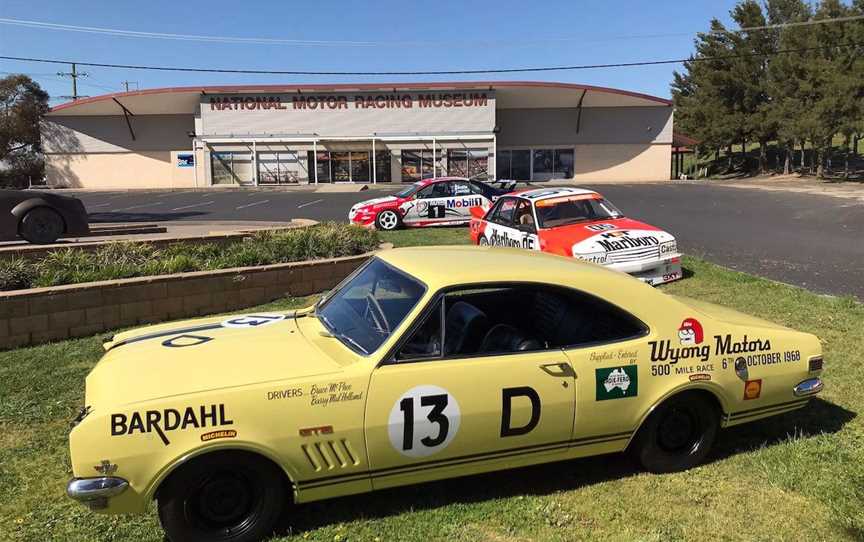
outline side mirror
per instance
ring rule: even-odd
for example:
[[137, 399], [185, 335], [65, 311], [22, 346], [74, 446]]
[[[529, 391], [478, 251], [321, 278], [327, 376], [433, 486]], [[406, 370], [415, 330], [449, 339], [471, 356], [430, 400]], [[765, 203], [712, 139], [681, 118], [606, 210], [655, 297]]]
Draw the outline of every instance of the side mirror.
[[486, 212], [482, 207], [478, 206], [475, 206], [470, 208], [470, 213], [472, 217], [476, 218], [481, 219], [485, 216]]

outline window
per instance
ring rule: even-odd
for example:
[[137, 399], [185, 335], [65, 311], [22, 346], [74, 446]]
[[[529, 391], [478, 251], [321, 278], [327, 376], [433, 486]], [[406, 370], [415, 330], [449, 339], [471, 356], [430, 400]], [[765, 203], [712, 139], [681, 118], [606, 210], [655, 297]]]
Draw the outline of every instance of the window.
[[437, 182], [427, 186], [419, 191], [417, 194], [417, 198], [422, 199], [451, 197], [451, 182]]
[[258, 177], [259, 184], [274, 184], [297, 183], [300, 181], [307, 181], [308, 177], [305, 165], [300, 163], [297, 152], [293, 151], [282, 151], [278, 152], [259, 152], [257, 157]]
[[392, 178], [391, 173], [391, 151], [376, 151], [375, 156], [375, 168], [376, 166], [375, 177], [378, 182], [391, 182]]
[[488, 149], [452, 149], [447, 151], [447, 171], [449, 175], [462, 177], [475, 178], [483, 180], [488, 178]]
[[313, 182], [317, 179], [318, 182], [331, 182], [331, 174], [330, 151], [321, 151], [317, 152], [317, 178], [314, 172], [311, 171], [315, 166], [316, 154], [312, 151], [308, 151], [307, 156], [307, 161], [311, 173], [310, 178]]
[[563, 287], [543, 284], [521, 283], [515, 284], [485, 285], [479, 288], [468, 288], [448, 292], [438, 298], [425, 313], [421, 324], [413, 331], [396, 356], [396, 361], [422, 358], [431, 359], [513, 353], [576, 347], [620, 341], [643, 336], [648, 330], [639, 320], [616, 306], [586, 293]]
[[622, 213], [609, 202], [601, 198], [580, 196], [566, 196], [537, 201], [536, 206], [540, 228], [548, 228], [586, 221], [617, 219], [623, 217]]
[[551, 149], [539, 149], [533, 151], [533, 180], [548, 180], [554, 177], [554, 151]]
[[514, 198], [502, 198], [497, 203], [494, 209], [490, 215], [492, 221], [502, 225], [512, 225], [514, 220], [514, 216], [517, 205], [517, 200]]
[[526, 181], [531, 179], [531, 152], [528, 150], [511, 150], [511, 170], [509, 179], [516, 180], [524, 180]]
[[451, 196], [466, 196], [475, 193], [470, 183], [466, 181], [456, 181], [449, 183], [451, 186]]
[[524, 231], [536, 231], [534, 217], [531, 202], [520, 199], [514, 217], [514, 223]]
[[[433, 165], [433, 150], [405, 150], [401, 151], [402, 163], [402, 182], [414, 182], [423, 179], [434, 177], [436, 168]], [[441, 152], [436, 158], [439, 162], [438, 166], [440, 167]]]
[[211, 179], [213, 185], [234, 184], [252, 184], [254, 181], [251, 152], [235, 152], [211, 152]]
[[568, 179], [573, 177], [574, 155], [573, 149], [555, 149], [554, 154], [554, 172], [557, 178], [563, 178]]
[[419, 281], [375, 258], [339, 288], [324, 298], [317, 308], [315, 314], [327, 330], [349, 348], [363, 354], [374, 352], [401, 323], [419, 301], [426, 289]]

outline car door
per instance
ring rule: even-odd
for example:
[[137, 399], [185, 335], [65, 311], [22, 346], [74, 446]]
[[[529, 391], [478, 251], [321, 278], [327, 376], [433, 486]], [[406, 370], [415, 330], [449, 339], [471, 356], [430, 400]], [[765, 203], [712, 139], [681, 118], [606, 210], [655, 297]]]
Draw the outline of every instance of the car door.
[[480, 188], [466, 180], [458, 180], [450, 182], [451, 190], [451, 198], [446, 201], [447, 218], [457, 219], [467, 221], [471, 220], [471, 208], [476, 207], [488, 209], [491, 203], [489, 199], [484, 195]]
[[464, 320], [452, 310], [466, 310], [443, 294], [429, 307], [390, 356], [372, 372], [366, 409], [365, 428], [373, 487], [377, 489], [542, 461], [544, 457], [563, 455], [570, 438], [575, 406], [575, 380], [565, 354], [560, 349], [520, 352], [466, 354], [451, 350], [446, 335]]
[[407, 212], [402, 221], [416, 225], [432, 225], [446, 220], [446, 205], [451, 193], [451, 189], [449, 181], [433, 182], [416, 193], [414, 204]]
[[[487, 216], [483, 236], [488, 244], [492, 246], [498, 246], [522, 248], [539, 250], [539, 244], [532, 207], [529, 201], [516, 197], [502, 197], [496, 203], [492, 210]], [[531, 217], [530, 224], [521, 223], [523, 217]]]

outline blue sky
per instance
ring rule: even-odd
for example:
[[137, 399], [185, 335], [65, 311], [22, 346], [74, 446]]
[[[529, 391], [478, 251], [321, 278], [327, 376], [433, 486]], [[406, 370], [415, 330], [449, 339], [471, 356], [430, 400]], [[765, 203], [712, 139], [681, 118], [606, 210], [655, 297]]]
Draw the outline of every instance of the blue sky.
[[[53, 58], [97, 62], [170, 66], [323, 71], [389, 71], [492, 68], [610, 63], [687, 57], [692, 51], [694, 33], [705, 30], [712, 16], [727, 22], [734, 0], [577, 1], [531, 2], [519, 1], [478, 2], [441, 0], [434, 2], [387, 1], [383, 2], [212, 1], [205, 3], [153, 0], [142, 2], [0, 0], [0, 17], [44, 22], [137, 31], [251, 38], [375, 42], [375, 46], [338, 44], [326, 46], [218, 43], [132, 38], [0, 25], [0, 55]], [[213, 84], [495, 80], [539, 80], [573, 82], [614, 87], [668, 97], [673, 65], [649, 67], [601, 69], [507, 75], [350, 77], [171, 73], [100, 68], [80, 68], [90, 76], [80, 80], [79, 94], [93, 95], [122, 90], [121, 80], [137, 81], [141, 88]], [[68, 69], [64, 66], [0, 60], [0, 72], [31, 73], [52, 96], [70, 94], [70, 82], [53, 74]]]

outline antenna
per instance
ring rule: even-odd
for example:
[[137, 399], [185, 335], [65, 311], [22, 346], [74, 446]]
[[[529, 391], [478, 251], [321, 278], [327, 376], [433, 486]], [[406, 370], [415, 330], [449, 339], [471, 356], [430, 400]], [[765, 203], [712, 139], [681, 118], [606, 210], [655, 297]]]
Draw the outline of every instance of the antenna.
[[127, 94], [130, 90], [130, 84], [135, 85], [135, 90], [139, 90], [139, 82], [137, 81], [129, 81], [127, 80], [120, 83], [124, 85]]

